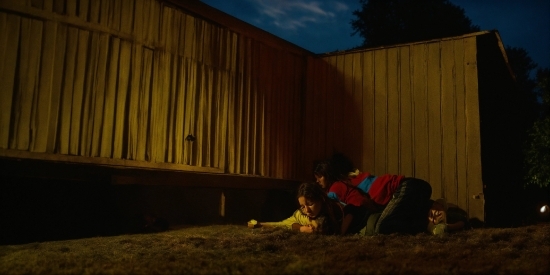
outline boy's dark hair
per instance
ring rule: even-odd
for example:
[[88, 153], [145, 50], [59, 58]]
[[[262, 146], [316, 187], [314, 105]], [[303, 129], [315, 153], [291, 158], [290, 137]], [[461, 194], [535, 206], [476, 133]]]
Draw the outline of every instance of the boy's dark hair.
[[328, 182], [332, 183], [337, 181], [346, 180], [348, 177], [349, 173], [354, 171], [354, 166], [352, 162], [348, 157], [341, 153], [334, 153], [330, 159], [318, 161], [314, 162], [314, 168], [313, 173], [317, 176], [323, 176]]
[[323, 203], [323, 204], [327, 202], [328, 198], [327, 194], [325, 192], [318, 184], [310, 182], [304, 182], [299, 186], [297, 194], [297, 198], [302, 197], [312, 201], [319, 202]]

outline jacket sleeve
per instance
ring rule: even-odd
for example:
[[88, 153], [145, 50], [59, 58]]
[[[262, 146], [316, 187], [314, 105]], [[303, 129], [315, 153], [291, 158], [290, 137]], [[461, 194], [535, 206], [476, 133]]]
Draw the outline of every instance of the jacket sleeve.
[[262, 222], [261, 224], [263, 225], [275, 227], [283, 227], [288, 229], [292, 229], [292, 224], [293, 224], [308, 225], [312, 224], [308, 217], [301, 212], [300, 210], [296, 210], [293, 214], [293, 215], [286, 219], [282, 221], [278, 222]]

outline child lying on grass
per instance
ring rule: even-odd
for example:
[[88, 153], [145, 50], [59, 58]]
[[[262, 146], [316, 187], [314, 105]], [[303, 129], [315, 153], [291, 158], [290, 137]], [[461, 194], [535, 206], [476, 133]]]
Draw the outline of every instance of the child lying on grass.
[[343, 216], [343, 206], [335, 200], [329, 199], [325, 192], [315, 183], [303, 183], [299, 186], [297, 197], [300, 208], [294, 212], [292, 216], [280, 222], [257, 222], [254, 227], [282, 227], [305, 233], [317, 233], [331, 235], [340, 234], [340, 230]]

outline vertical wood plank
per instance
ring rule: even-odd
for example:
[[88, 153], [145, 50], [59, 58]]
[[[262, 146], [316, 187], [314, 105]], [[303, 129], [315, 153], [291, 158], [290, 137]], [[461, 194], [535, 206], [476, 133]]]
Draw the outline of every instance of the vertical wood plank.
[[134, 4], [134, 8], [133, 12], [134, 16], [133, 22], [133, 26], [132, 30], [135, 37], [136, 41], [140, 41], [145, 42], [144, 36], [145, 32], [146, 21], [148, 17], [145, 12], [146, 10], [145, 4], [146, 0], [135, 0]]
[[456, 133], [457, 141], [456, 145], [457, 153], [457, 176], [458, 206], [468, 212], [469, 198], [468, 191], [466, 141], [466, 105], [465, 96], [466, 92], [465, 73], [465, 56], [464, 39], [458, 39], [454, 41], [454, 54], [455, 74], [456, 96], [456, 122], [457, 128]]
[[[481, 152], [480, 135], [479, 112], [477, 66], [477, 54], [476, 37], [465, 38], [465, 78], [466, 92], [465, 96], [466, 106], [466, 137], [467, 159], [467, 173], [468, 193], [469, 197], [483, 193], [483, 186], [481, 170]], [[482, 195], [480, 199], [474, 199], [470, 201], [468, 212], [471, 218], [477, 218], [484, 221], [484, 199]]]
[[185, 38], [184, 43], [185, 47], [184, 52], [184, 56], [188, 57], [192, 57], [194, 56], [195, 34], [195, 18], [191, 16], [187, 15], [185, 18]]
[[145, 40], [148, 44], [152, 44], [159, 43], [160, 37], [160, 26], [161, 18], [160, 20], [161, 12], [161, 8], [164, 4], [159, 1], [148, 1], [148, 5], [149, 4], [145, 10], [145, 17], [147, 18], [147, 22], [144, 29], [146, 32], [145, 36]]
[[[353, 74], [352, 78], [353, 86], [353, 103], [352, 108], [354, 109], [356, 116], [352, 122], [351, 128], [360, 127], [364, 125], [363, 116], [363, 109], [362, 105], [363, 99], [363, 77], [362, 77], [365, 64], [363, 64], [362, 53], [356, 53], [352, 55], [353, 61]], [[353, 144], [353, 148], [351, 148], [354, 153], [352, 155], [355, 166], [359, 169], [364, 168], [363, 160], [362, 156], [364, 151], [363, 136], [363, 131], [355, 131], [351, 136], [352, 138], [351, 143]]]
[[107, 0], [88, 0], [90, 1], [89, 6], [89, 12], [88, 10], [89, 15], [88, 18], [89, 22], [95, 23], [99, 23], [100, 21], [100, 11], [102, 4], [102, 2], [104, 2]]
[[77, 50], [79, 38], [78, 29], [71, 27], [69, 27], [67, 31], [66, 47], [64, 71], [64, 78], [62, 90], [61, 107], [61, 111], [59, 121], [59, 139], [58, 152], [62, 154], [69, 154], [69, 143], [71, 132], [70, 133], [71, 125], [71, 118], [73, 99], [78, 92], [72, 89], [75, 87], [75, 77], [77, 70], [76, 63], [77, 65]]
[[274, 74], [273, 70], [274, 66], [274, 61], [275, 57], [273, 53], [273, 49], [265, 47], [264, 59], [266, 66], [262, 67], [265, 72], [265, 80], [263, 84], [265, 85], [264, 93], [265, 93], [263, 105], [264, 112], [262, 120], [264, 129], [263, 128], [264, 141], [264, 145], [262, 154], [263, 156], [263, 160], [262, 175], [269, 176], [271, 169], [271, 158], [270, 160], [271, 153], [270, 149], [272, 145], [272, 139], [271, 118], [268, 114], [272, 113], [272, 100], [274, 91], [273, 86], [273, 82]]
[[387, 166], [386, 173], [399, 174], [399, 157], [400, 153], [399, 142], [400, 137], [399, 128], [400, 124], [399, 93], [399, 80], [400, 82], [399, 69], [400, 65], [399, 58], [399, 48], [389, 48], [387, 51], [387, 154]]
[[44, 1], [46, 0], [29, 0], [30, 3], [32, 7], [38, 8], [39, 9], [43, 9], [44, 7]]
[[178, 31], [177, 40], [177, 54], [181, 56], [185, 56], [186, 38], [186, 29], [187, 15], [185, 13], [180, 12], [179, 11], [178, 16], [179, 25], [174, 27]]
[[254, 43], [252, 39], [247, 39], [246, 50], [245, 50], [247, 54], [243, 69], [245, 76], [242, 81], [242, 90], [240, 114], [241, 118], [240, 121], [242, 126], [237, 129], [241, 132], [241, 141], [239, 145], [242, 161], [242, 167], [240, 171], [245, 174], [249, 174], [250, 158], [249, 154], [250, 152], [250, 136], [251, 118], [250, 114], [251, 104], [251, 84], [253, 76], [253, 67], [254, 54], [253, 47]]
[[152, 160], [151, 151], [151, 142], [148, 132], [151, 126], [150, 117], [152, 116], [151, 111], [151, 99], [153, 91], [151, 87], [152, 83], [155, 58], [154, 53], [151, 49], [144, 48], [142, 54], [142, 69], [140, 78], [139, 95], [138, 129], [137, 146], [137, 153], [136, 160], [150, 161]]
[[50, 116], [48, 128], [48, 132], [46, 152], [51, 153], [57, 153], [59, 147], [59, 143], [58, 139], [59, 135], [58, 131], [61, 121], [59, 115], [61, 111], [61, 102], [63, 87], [63, 83], [66, 72], [64, 67], [66, 54], [67, 32], [67, 25], [61, 24], [57, 25], [58, 30], [56, 37], [57, 37], [54, 61], [53, 69], [54, 69], [52, 82]]
[[375, 164], [374, 173], [377, 174], [385, 174], [388, 170], [387, 162], [388, 158], [387, 154], [388, 152], [388, 106], [388, 77], [387, 50], [384, 49], [374, 51], [374, 63], [375, 67], [374, 80], [374, 87], [375, 91], [374, 100], [374, 126], [375, 148], [374, 155], [375, 159], [374, 166]]
[[77, 10], [77, 1], [67, 1], [65, 2], [66, 8], [66, 13], [68, 16], [75, 17], [78, 15]]
[[345, 120], [345, 116], [349, 115], [345, 108], [345, 100], [347, 100], [347, 93], [346, 88], [344, 83], [345, 71], [345, 59], [343, 55], [337, 55], [333, 69], [333, 75], [334, 85], [331, 91], [333, 99], [332, 105], [334, 112], [334, 133], [334, 146], [338, 151], [342, 152], [346, 152], [344, 149], [344, 137], [345, 135], [343, 125]]
[[176, 127], [176, 105], [177, 101], [179, 74], [178, 67], [179, 61], [180, 63], [179, 57], [174, 55], [171, 61], [169, 73], [170, 75], [169, 84], [170, 82], [169, 88], [168, 103], [166, 107], [168, 109], [167, 142], [167, 151], [166, 162], [174, 163], [176, 158], [175, 153], [177, 146], [176, 142], [177, 138], [175, 135]]
[[447, 201], [458, 205], [457, 174], [457, 146], [456, 107], [457, 100], [455, 94], [456, 85], [455, 80], [454, 40], [443, 41], [441, 47], [441, 85], [442, 89], [441, 96], [441, 114], [442, 136], [442, 180], [443, 196]]
[[427, 63], [426, 44], [418, 44], [412, 46], [413, 68], [412, 82], [413, 82], [412, 90], [413, 94], [414, 110], [413, 108], [414, 116], [414, 142], [413, 140], [414, 148], [414, 176], [421, 179], [429, 180], [429, 165], [425, 165], [429, 163], [428, 149], [428, 127], [427, 84]]
[[176, 90], [175, 101], [175, 110], [174, 141], [174, 162], [179, 164], [183, 163], [184, 151], [185, 139], [184, 126], [186, 117], [185, 116], [185, 99], [187, 84], [187, 80], [185, 76], [186, 70], [186, 60], [183, 56], [177, 59], [178, 67], [177, 71], [175, 92]]
[[139, 112], [141, 88], [142, 65], [143, 57], [142, 58], [143, 46], [134, 43], [132, 46], [131, 58], [132, 62], [130, 70], [130, 75], [131, 81], [129, 93], [128, 120], [127, 125], [128, 129], [127, 146], [127, 158], [133, 160], [137, 160], [138, 155], [139, 119]]
[[151, 103], [149, 121], [149, 129], [147, 137], [148, 143], [148, 148], [150, 156], [150, 161], [155, 162], [162, 162], [162, 156], [159, 155], [163, 153], [159, 148], [161, 147], [162, 140], [159, 136], [162, 131], [163, 122], [160, 118], [162, 97], [162, 72], [161, 72], [164, 61], [161, 51], [153, 51], [153, 62], [151, 96]]
[[221, 124], [220, 131], [217, 136], [219, 141], [217, 142], [219, 150], [218, 151], [219, 154], [218, 167], [225, 170], [227, 160], [226, 155], [228, 140], [228, 133], [229, 101], [230, 103], [229, 96], [230, 92], [232, 89], [234, 76], [232, 72], [228, 72], [222, 71], [222, 81], [220, 85], [220, 110], [218, 114]]
[[[290, 167], [291, 161], [289, 157], [289, 153], [291, 150], [291, 139], [293, 135], [291, 131], [290, 122], [293, 111], [293, 102], [291, 102], [293, 90], [292, 75], [297, 74], [294, 67], [292, 55], [285, 52], [281, 69], [283, 72], [283, 80], [281, 83], [283, 94], [281, 107], [283, 112], [281, 137], [279, 151], [281, 151], [281, 157], [277, 161], [281, 164], [279, 177], [284, 178], [289, 176]], [[286, 71], [285, 68], [289, 68]]]
[[[188, 82], [187, 87], [185, 104], [185, 121], [186, 123], [184, 129], [185, 129], [184, 134], [186, 136], [190, 134], [196, 135], [195, 128], [196, 117], [195, 104], [197, 89], [197, 83], [198, 79], [197, 74], [197, 64], [189, 59], [187, 63], [187, 68], [186, 81]], [[193, 142], [187, 141], [185, 143], [185, 149], [184, 164], [190, 164], [193, 156]]]
[[106, 26], [111, 27], [111, 11], [113, 4], [113, 0], [98, 0], [96, 1], [100, 3], [99, 12], [99, 24]]
[[12, 106], [12, 102], [15, 92], [15, 74], [17, 70], [17, 51], [19, 47], [20, 40], [19, 39], [21, 20], [20, 16], [4, 13], [0, 13], [0, 29], [3, 35], [0, 35], [0, 60], [4, 61], [0, 63], [0, 91], [4, 91], [0, 93], [0, 109], [2, 110], [0, 113], [0, 148], [8, 148], [9, 144], [9, 137], [10, 129], [12, 128], [11, 121], [12, 108], [16, 108], [18, 106]]
[[101, 127], [100, 146], [99, 157], [112, 157], [113, 148], [117, 146], [113, 144], [114, 140], [113, 136], [115, 121], [115, 114], [119, 108], [124, 108], [124, 103], [118, 105], [116, 101], [117, 95], [117, 83], [119, 76], [120, 39], [113, 37], [109, 46], [110, 48], [110, 53], [109, 58], [107, 61], [106, 79], [105, 94], [103, 110], [103, 119]]
[[[289, 156], [290, 162], [292, 162], [288, 178], [292, 178], [297, 179], [301, 170], [301, 163], [304, 163], [303, 156], [300, 154], [296, 156], [300, 149], [300, 141], [302, 124], [298, 122], [303, 120], [304, 96], [303, 97], [304, 85], [304, 78], [306, 77], [305, 70], [306, 69], [305, 62], [305, 58], [301, 56], [294, 56], [294, 60], [296, 65], [295, 69], [297, 73], [292, 75], [294, 78], [294, 89], [293, 89], [291, 102], [294, 102], [294, 107], [293, 114], [290, 118], [290, 123], [292, 126], [293, 136], [289, 138], [292, 143]], [[312, 178], [311, 171], [308, 175], [308, 178]], [[310, 161], [309, 170], [311, 170], [311, 163]]]
[[363, 162], [365, 171], [375, 172], [375, 156], [374, 158], [375, 151], [375, 125], [374, 120], [375, 116], [374, 111], [375, 90], [374, 85], [374, 56], [373, 51], [364, 52], [363, 61], [364, 66], [363, 87], [364, 91], [363, 100], [363, 134], [364, 142], [363, 140], [364, 147]]
[[[268, 118], [270, 125], [270, 130], [272, 134], [270, 145], [269, 158], [271, 163], [270, 168], [269, 176], [276, 177], [278, 173], [279, 166], [278, 157], [278, 144], [280, 136], [279, 123], [279, 117], [272, 116]], [[278, 95], [280, 91], [280, 87], [279, 87], [281, 79], [280, 75], [281, 73], [279, 69], [280, 67], [280, 54], [278, 50], [273, 50], [273, 68], [272, 91], [270, 103], [270, 108], [272, 112], [279, 112], [280, 97]]]
[[[352, 126], [357, 122], [356, 111], [354, 107], [353, 94], [353, 58], [354, 54], [347, 54], [342, 56], [343, 62], [342, 80], [343, 80], [343, 90], [342, 108], [345, 112], [341, 112], [341, 116], [344, 118], [341, 122], [342, 140], [342, 149], [355, 165], [357, 157], [355, 157], [357, 150], [353, 147], [357, 146], [353, 144], [354, 136], [356, 136], [355, 131], [350, 130], [355, 128]], [[350, 118], [345, 119], [346, 115]]]
[[40, 70], [37, 99], [37, 108], [33, 120], [36, 120], [35, 125], [30, 127], [36, 129], [33, 133], [31, 143], [31, 151], [40, 152], [46, 152], [46, 148], [48, 143], [48, 131], [51, 112], [53, 92], [52, 89], [53, 79], [55, 50], [56, 46], [57, 24], [47, 20], [44, 25], [44, 32]]
[[335, 82], [335, 76], [336, 56], [331, 56], [326, 59], [330, 66], [324, 66], [322, 67], [325, 77], [322, 89], [323, 91], [323, 105], [326, 111], [324, 115], [326, 118], [326, 123], [327, 127], [322, 134], [326, 137], [324, 151], [324, 158], [328, 157], [332, 154], [334, 150], [338, 150], [338, 148], [335, 148], [335, 137], [337, 134], [335, 130], [336, 116], [336, 108], [334, 103], [336, 95], [334, 94]]
[[32, 133], [34, 127], [31, 127], [31, 121], [33, 112], [33, 103], [38, 89], [40, 57], [41, 51], [34, 50], [34, 45], [40, 45], [42, 37], [43, 23], [37, 20], [22, 18], [21, 25], [21, 39], [19, 75], [23, 81], [19, 81], [18, 93], [16, 95], [14, 126], [15, 134], [14, 139], [15, 145], [10, 147], [21, 150], [30, 150], [30, 145]]
[[436, 199], [443, 197], [442, 188], [441, 165], [442, 159], [441, 136], [441, 74], [440, 51], [440, 43], [430, 43], [427, 45], [428, 49], [427, 87], [428, 97], [428, 150], [429, 176], [428, 180], [432, 187], [432, 198]]
[[156, 107], [160, 109], [161, 116], [160, 119], [157, 123], [162, 124], [162, 129], [160, 133], [160, 137], [159, 141], [162, 143], [162, 147], [160, 149], [161, 154], [161, 158], [159, 158], [159, 162], [168, 162], [168, 140], [167, 135], [168, 137], [169, 116], [169, 108], [170, 104], [169, 102], [172, 89], [171, 88], [171, 70], [173, 62], [173, 57], [171, 53], [164, 51], [163, 54], [164, 62], [161, 73], [162, 78], [160, 79], [162, 86], [158, 88], [162, 95], [162, 100], [158, 106]]
[[221, 93], [222, 71], [214, 68], [213, 72], [212, 95], [212, 120], [213, 118], [212, 126], [210, 143], [211, 149], [212, 147], [210, 167], [219, 167], [219, 155], [221, 148], [219, 148], [220, 139], [222, 123], [222, 117], [219, 116], [222, 111], [220, 105], [222, 104], [221, 99], [222, 95]]
[[[90, 5], [89, 1], [91, 0], [80, 0], [79, 3], [78, 11], [78, 15], [81, 19], [85, 21], [89, 21], [90, 20], [89, 13], [91, 9], [90, 10]], [[99, 2], [97, 1], [92, 1], [95, 2]]]
[[212, 167], [214, 166], [214, 155], [215, 147], [214, 143], [217, 132], [216, 99], [217, 96], [216, 91], [216, 87], [218, 83], [217, 72], [217, 67], [216, 69], [210, 66], [205, 66], [207, 70], [208, 78], [207, 88], [206, 93], [206, 113], [204, 117], [205, 130], [204, 147], [204, 153], [203, 160], [205, 166]]
[[160, 23], [160, 45], [164, 50], [171, 53], [173, 49], [171, 48], [172, 44], [172, 37], [174, 37], [173, 33], [171, 32], [172, 28], [172, 18], [174, 13], [174, 9], [163, 5], [161, 10]]
[[260, 43], [254, 43], [253, 52], [254, 50], [254, 60], [252, 68], [253, 75], [251, 79], [251, 92], [250, 96], [251, 100], [250, 105], [251, 107], [248, 112], [253, 117], [248, 117], [251, 119], [250, 124], [250, 136], [249, 140], [250, 146], [249, 152], [250, 158], [250, 165], [249, 169], [251, 174], [258, 175], [258, 148], [259, 144], [258, 137], [258, 124], [261, 117], [259, 110], [258, 104], [259, 104], [258, 98], [261, 93], [258, 81], [261, 68], [260, 63], [261, 58], [260, 51]]
[[[84, 130], [84, 123], [82, 121], [85, 104], [83, 106], [85, 95], [85, 88], [89, 85], [85, 85], [87, 72], [86, 68], [88, 67], [87, 61], [88, 53], [88, 48], [90, 33], [87, 31], [80, 30], [78, 33], [78, 42], [74, 82], [74, 88], [72, 105], [71, 110], [71, 118], [69, 146], [69, 154], [74, 155], [80, 155], [82, 151], [81, 148], [81, 141], [82, 137], [80, 133]], [[90, 59], [90, 62], [94, 62], [95, 60]], [[94, 50], [91, 54], [95, 54]]]
[[[265, 162], [265, 149], [268, 145], [266, 142], [266, 138], [267, 138], [265, 134], [266, 130], [265, 123], [266, 125], [266, 95], [269, 89], [268, 82], [269, 72], [268, 66], [260, 66], [258, 89], [260, 94], [258, 100], [258, 144], [259, 146], [257, 154], [258, 162], [258, 167], [257, 171], [259, 175], [264, 176], [266, 171]], [[261, 44], [259, 46], [259, 58], [265, 62], [268, 62], [269, 58], [269, 53], [265, 45]], [[226, 60], [228, 58], [222, 58], [222, 60]]]
[[173, 37], [172, 37], [171, 41], [172, 43], [170, 47], [171, 47], [172, 51], [171, 50], [172, 55], [176, 56], [180, 56], [181, 54], [179, 51], [179, 47], [180, 39], [184, 38], [184, 33], [181, 33], [182, 30], [180, 29], [183, 13], [179, 10], [175, 9], [174, 12], [171, 22], [170, 28], [170, 32]]
[[237, 91], [235, 88], [237, 87], [240, 76], [240, 73], [236, 73], [234, 80], [231, 84], [232, 89], [229, 89], [230, 93], [228, 97], [228, 132], [227, 141], [228, 145], [227, 154], [227, 172], [234, 173], [236, 165], [234, 159], [235, 155], [236, 137], [235, 122], [236, 124], [236, 110], [235, 112], [236, 105]]
[[122, 3], [123, 2], [128, 1], [126, 0], [111, 0], [111, 5], [109, 11], [110, 14], [109, 25], [112, 29], [119, 31], [121, 30], [121, 17], [123, 16]]
[[203, 57], [202, 61], [203, 63], [208, 65], [212, 65], [212, 60], [213, 46], [211, 40], [212, 33], [212, 29], [211, 24], [207, 24], [209, 23], [203, 21], [202, 27], [203, 39], [202, 43], [200, 43], [200, 48], [202, 48]]
[[42, 9], [49, 12], [53, 11], [53, 3], [54, 5], [53, 1], [55, 0], [43, 0], [43, 5]]
[[[87, 65], [86, 70], [86, 80], [84, 88], [83, 107], [82, 115], [81, 155], [86, 156], [91, 156], [92, 148], [93, 124], [94, 113], [96, 97], [94, 90], [97, 81], [97, 67], [99, 66], [100, 50], [101, 47], [100, 34], [96, 33], [92, 33], [91, 38], [89, 56], [90, 54], [90, 61]], [[103, 90], [99, 91], [103, 93]]]
[[[167, 93], [166, 95], [168, 100], [166, 106], [163, 107], [167, 110], [166, 133], [166, 152], [165, 161], [169, 162], [173, 162], [174, 144], [174, 122], [175, 118], [174, 116], [176, 88], [177, 84], [175, 83], [177, 74], [177, 57], [175, 54], [166, 65], [167, 69], [168, 78], [165, 78], [165, 82]], [[173, 40], [177, 41], [178, 35], [177, 30], [173, 27], [176, 10], [173, 8], [163, 5], [161, 12], [161, 44], [164, 45], [164, 49], [165, 53], [171, 56], [175, 50]]]
[[308, 99], [312, 100], [313, 110], [311, 114], [312, 117], [310, 121], [311, 125], [313, 125], [313, 129], [311, 137], [313, 141], [313, 156], [315, 160], [322, 158], [326, 158], [326, 154], [325, 150], [326, 146], [326, 138], [325, 129], [321, 126], [326, 124], [326, 118], [328, 111], [323, 108], [325, 106], [326, 98], [325, 85], [326, 78], [325, 63], [326, 63], [325, 59], [313, 59], [313, 67], [312, 74], [319, 77], [312, 77], [312, 82], [313, 82], [311, 95]]
[[123, 0], [121, 1], [120, 14], [120, 28], [121, 32], [126, 33], [132, 33], [132, 28], [134, 21], [134, 11], [137, 0]]
[[[53, 12], [60, 14], [64, 14], [65, 10], [64, 5], [65, 7], [65, 0], [53, 0]], [[69, 2], [73, 2], [71, 1], [66, 1]]]
[[205, 34], [205, 23], [203, 20], [196, 18], [195, 21], [195, 36], [193, 41], [195, 45], [194, 46], [194, 50], [193, 57], [199, 62], [204, 62], [204, 58], [203, 56], [204, 50], [203, 45]]
[[411, 84], [411, 70], [412, 66], [411, 61], [410, 46], [401, 47], [399, 53], [399, 75], [400, 77], [399, 82], [400, 92], [399, 97], [400, 133], [399, 144], [400, 166], [400, 174], [408, 176], [414, 175], [413, 138], [413, 120], [414, 116], [413, 109], [413, 98], [411, 92], [412, 89]]
[[[105, 103], [108, 77], [107, 74], [108, 73], [107, 68], [109, 59], [110, 43], [110, 37], [106, 34], [99, 34], [98, 51], [99, 49], [97, 67], [91, 69], [95, 71], [95, 78], [91, 81], [93, 81], [91, 92], [91, 99], [92, 99], [89, 119], [89, 128], [92, 132], [88, 136], [88, 142], [91, 146], [91, 150], [88, 156], [100, 156], [101, 152], [101, 140], [105, 115], [112, 115], [111, 113], [105, 114]], [[112, 122], [108, 124], [112, 127]]]
[[120, 53], [117, 85], [116, 94], [116, 106], [114, 126], [113, 151], [113, 157], [118, 159], [123, 158], [124, 144], [124, 136], [126, 124], [128, 123], [128, 118], [126, 117], [127, 107], [127, 100], [129, 88], [130, 74], [131, 68], [136, 62], [131, 59], [132, 51], [132, 43], [121, 39], [120, 46]]
[[165, 52], [155, 52], [154, 55], [155, 58], [154, 65], [151, 102], [151, 106], [150, 129], [149, 136], [151, 152], [151, 161], [156, 162], [165, 162], [167, 144], [166, 143], [167, 121], [169, 92], [169, 82], [168, 80], [170, 76], [169, 72], [170, 60], [171, 57], [169, 53]]
[[237, 80], [236, 101], [235, 103], [236, 109], [234, 109], [235, 115], [235, 154], [233, 160], [236, 163], [234, 168], [236, 173], [242, 173], [242, 166], [243, 158], [242, 154], [243, 132], [243, 116], [242, 114], [244, 106], [244, 82], [247, 76], [246, 65], [249, 60], [249, 53], [248, 49], [250, 44], [250, 38], [242, 37], [243, 41], [239, 48], [239, 57], [241, 61], [239, 65], [238, 71], [241, 72]]

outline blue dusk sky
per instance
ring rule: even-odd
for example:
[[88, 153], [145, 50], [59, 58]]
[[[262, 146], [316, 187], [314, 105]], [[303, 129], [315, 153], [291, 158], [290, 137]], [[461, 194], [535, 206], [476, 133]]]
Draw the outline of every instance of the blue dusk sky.
[[[308, 50], [315, 53], [324, 53], [339, 50], [346, 50], [361, 44], [363, 39], [357, 34], [352, 37], [353, 30], [349, 21], [354, 20], [353, 11], [360, 9], [360, 0], [202, 0], [202, 2]], [[468, 18], [482, 30], [497, 30], [505, 46], [518, 47], [524, 48], [535, 63], [541, 67], [550, 68], [550, 0], [451, 0], [452, 3], [463, 8]]]

